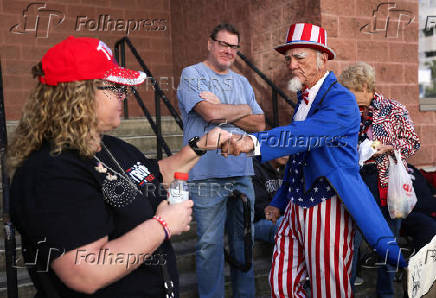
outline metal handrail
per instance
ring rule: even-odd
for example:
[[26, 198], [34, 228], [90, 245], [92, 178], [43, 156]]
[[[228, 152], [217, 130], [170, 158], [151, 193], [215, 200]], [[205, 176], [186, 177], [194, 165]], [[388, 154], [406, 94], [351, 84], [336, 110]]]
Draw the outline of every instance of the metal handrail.
[[[172, 154], [170, 149], [163, 138], [161, 134], [157, 124], [154, 121], [150, 113], [147, 108], [146, 108], [142, 99], [136, 89], [137, 88], [131, 87], [132, 92], [134, 95], [138, 104], [141, 108], [143, 111], [144, 115], [147, 119], [154, 133], [156, 134], [158, 147], [159, 148], [163, 148], [164, 149], [167, 156], [171, 156]], [[162, 159], [162, 152], [157, 151], [158, 159]], [[162, 143], [161, 147], [159, 145], [159, 143]]]
[[16, 247], [15, 228], [10, 219], [10, 197], [9, 193], [10, 179], [7, 171], [6, 160], [7, 140], [6, 119], [4, 105], [3, 86], [1, 62], [0, 63], [0, 156], [2, 179], [1, 183], [3, 194], [3, 212], [2, 216], [5, 239], [5, 249], [7, 285], [7, 292], [8, 298], [18, 298], [17, 270], [15, 265], [16, 255]]
[[[160, 99], [161, 98], [174, 118], [179, 127], [183, 130], [183, 124], [182, 120], [160, 87], [158, 83], [154, 78], [151, 72], [147, 67], [128, 37], [123, 37], [115, 43], [115, 57], [119, 64], [124, 67], [126, 66], [125, 59], [125, 44], [127, 44], [132, 53], [142, 68], [144, 72], [151, 81], [155, 91], [155, 106], [156, 122], [152, 119], [151, 115], [135, 87], [131, 87], [132, 92], [134, 95], [138, 104], [141, 108], [151, 127], [157, 138], [156, 147], [157, 145], [157, 159], [159, 160], [163, 159], [162, 148], [168, 156], [172, 155], [170, 148], [162, 137], [161, 124]], [[128, 119], [127, 101], [125, 101], [124, 108], [124, 115]]]
[[[138, 62], [144, 71], [144, 72], [150, 80], [155, 90], [163, 101], [166, 106], [180, 128], [183, 129], [183, 122], [179, 115], [177, 111], [172, 105], [167, 97], [160, 87], [159, 83], [154, 78], [151, 72], [148, 68], [128, 37], [124, 37], [115, 43], [115, 49], [119, 45], [126, 43], [135, 57]], [[121, 66], [125, 66], [125, 60], [121, 62]]]

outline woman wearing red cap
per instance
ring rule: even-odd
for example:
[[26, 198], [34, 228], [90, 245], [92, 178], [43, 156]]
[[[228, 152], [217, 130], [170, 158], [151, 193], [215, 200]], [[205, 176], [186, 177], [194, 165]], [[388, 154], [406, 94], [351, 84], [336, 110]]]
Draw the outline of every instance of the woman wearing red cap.
[[166, 192], [162, 186], [170, 183], [176, 171], [188, 172], [206, 149], [213, 149], [228, 138], [227, 132], [217, 129], [186, 146], [178, 153], [160, 161], [147, 159], [138, 149], [116, 138], [102, 135], [120, 124], [121, 102], [126, 96], [127, 86], [138, 85], [144, 81], [146, 74], [121, 68], [114, 62], [111, 50], [98, 39], [69, 37], [49, 50], [44, 56], [41, 63], [31, 70], [39, 80], [26, 105], [9, 150], [10, 167], [15, 171], [11, 188], [11, 217], [22, 237], [24, 258], [28, 267], [30, 275], [38, 291], [37, 297], [146, 297], [178, 296], [178, 280], [175, 257], [169, 238], [188, 230], [191, 219], [192, 200], [169, 206], [165, 200]]

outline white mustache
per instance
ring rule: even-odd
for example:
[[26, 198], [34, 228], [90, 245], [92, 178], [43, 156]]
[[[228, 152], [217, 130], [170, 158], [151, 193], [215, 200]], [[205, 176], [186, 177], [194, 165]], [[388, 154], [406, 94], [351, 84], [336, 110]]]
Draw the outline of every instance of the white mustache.
[[303, 84], [299, 78], [298, 77], [294, 77], [288, 81], [288, 90], [292, 91], [293, 92], [297, 92], [302, 90]]

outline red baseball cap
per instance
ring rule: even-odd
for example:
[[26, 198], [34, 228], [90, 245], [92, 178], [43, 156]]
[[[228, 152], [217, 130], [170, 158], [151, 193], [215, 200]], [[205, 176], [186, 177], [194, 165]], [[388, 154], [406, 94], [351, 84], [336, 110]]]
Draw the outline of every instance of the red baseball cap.
[[94, 38], [81, 37], [77, 38], [70, 36], [68, 38], [49, 49], [42, 59], [42, 67], [44, 75], [39, 77], [41, 83], [54, 86], [61, 82], [69, 82], [83, 80], [101, 79], [124, 85], [134, 86], [143, 83], [147, 75], [140, 71], [135, 71], [120, 67], [113, 57], [111, 49], [102, 41]]

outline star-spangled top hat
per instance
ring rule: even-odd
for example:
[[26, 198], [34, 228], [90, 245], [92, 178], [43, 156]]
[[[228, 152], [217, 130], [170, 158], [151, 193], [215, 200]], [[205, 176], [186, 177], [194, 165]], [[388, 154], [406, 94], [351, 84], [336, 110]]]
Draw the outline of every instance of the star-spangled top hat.
[[285, 43], [275, 48], [280, 54], [285, 54], [288, 49], [293, 48], [312, 48], [328, 54], [328, 59], [330, 60], [334, 59], [336, 55], [332, 49], [327, 46], [327, 33], [324, 28], [308, 23], [297, 23], [291, 25], [288, 31]]

